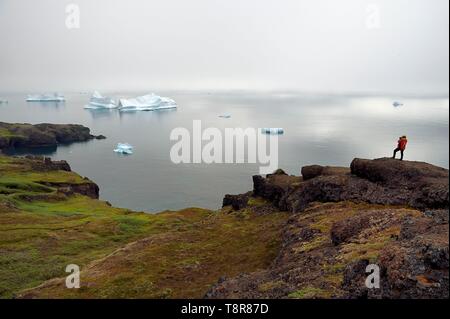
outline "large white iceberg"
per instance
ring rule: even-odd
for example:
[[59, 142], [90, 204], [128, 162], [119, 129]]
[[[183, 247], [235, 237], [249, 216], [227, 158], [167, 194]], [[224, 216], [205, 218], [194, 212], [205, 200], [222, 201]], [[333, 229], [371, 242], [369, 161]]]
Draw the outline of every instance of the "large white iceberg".
[[85, 106], [85, 109], [110, 109], [117, 108], [118, 106], [116, 102], [116, 101], [111, 98], [102, 96], [98, 91], [95, 91], [91, 97], [88, 105]]
[[262, 128], [261, 131], [264, 134], [275, 135], [279, 135], [284, 134], [284, 129], [282, 128]]
[[114, 149], [114, 152], [124, 154], [129, 155], [133, 154], [133, 146], [127, 143], [118, 143], [116, 149]]
[[146, 95], [130, 99], [120, 99], [119, 103], [119, 107], [120, 111], [154, 111], [166, 109], [172, 109], [177, 108], [176, 102], [172, 99], [165, 97], [161, 97], [153, 93]]
[[25, 100], [28, 102], [61, 102], [65, 101], [65, 97], [61, 94], [57, 93], [45, 93], [47, 94], [28, 95], [27, 99]]

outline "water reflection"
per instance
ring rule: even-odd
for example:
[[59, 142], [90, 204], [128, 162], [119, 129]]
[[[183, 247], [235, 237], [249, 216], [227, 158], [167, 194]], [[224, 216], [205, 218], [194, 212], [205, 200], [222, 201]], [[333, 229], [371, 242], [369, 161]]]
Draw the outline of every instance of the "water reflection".
[[29, 100], [28, 105], [33, 106], [49, 107], [53, 107], [56, 108], [65, 106], [65, 102], [63, 101], [30, 101]]
[[21, 156], [28, 155], [33, 154], [31, 155], [48, 156], [52, 156], [56, 154], [57, 150], [57, 146], [50, 146], [46, 147], [35, 147], [31, 148], [27, 147], [22, 147], [11, 149], [7, 149], [2, 151], [7, 155]]
[[107, 118], [116, 117], [118, 116], [118, 112], [117, 110], [107, 109], [85, 109], [85, 111], [89, 113], [92, 117], [94, 119]]

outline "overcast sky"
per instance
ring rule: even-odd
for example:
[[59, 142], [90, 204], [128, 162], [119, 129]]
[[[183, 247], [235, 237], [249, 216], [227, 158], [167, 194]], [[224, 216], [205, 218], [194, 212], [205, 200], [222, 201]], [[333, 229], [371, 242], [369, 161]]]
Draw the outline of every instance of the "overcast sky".
[[[448, 95], [449, 75], [449, 0], [71, 0], [0, 0], [0, 91], [108, 90], [217, 89], [295, 90], [321, 92], [376, 92]], [[80, 29], [68, 29], [66, 7], [70, 3], [78, 4], [80, 11]]]

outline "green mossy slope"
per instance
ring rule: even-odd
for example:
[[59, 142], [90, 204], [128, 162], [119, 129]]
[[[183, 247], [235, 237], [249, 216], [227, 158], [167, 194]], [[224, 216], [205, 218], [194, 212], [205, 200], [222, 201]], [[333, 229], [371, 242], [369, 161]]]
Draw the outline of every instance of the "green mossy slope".
[[[47, 298], [200, 298], [222, 276], [235, 276], [242, 272], [250, 272], [265, 268], [272, 262], [279, 249], [281, 229], [288, 216], [284, 213], [259, 215], [251, 211], [229, 213], [226, 209], [217, 212], [195, 208], [186, 209], [179, 211], [150, 214], [111, 207], [105, 202], [77, 194], [69, 195], [60, 193], [56, 188], [43, 185], [47, 182], [58, 184], [79, 184], [87, 182], [76, 173], [61, 171], [34, 171], [29, 160], [0, 156], [0, 298], [11, 298], [17, 296]], [[64, 282], [65, 268], [69, 263], [81, 266], [81, 289], [73, 290], [67, 289]]]

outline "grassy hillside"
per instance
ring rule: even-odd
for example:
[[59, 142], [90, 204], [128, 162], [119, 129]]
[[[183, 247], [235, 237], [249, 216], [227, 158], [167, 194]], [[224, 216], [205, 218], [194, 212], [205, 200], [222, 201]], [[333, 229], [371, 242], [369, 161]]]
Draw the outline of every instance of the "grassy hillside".
[[[52, 185], [78, 185], [89, 182], [72, 172], [56, 170], [36, 171], [32, 160], [0, 156], [0, 298], [11, 298], [16, 296], [53, 298], [57, 297], [86, 298], [138, 298], [190, 298], [201, 297], [222, 276], [235, 276], [242, 272], [250, 272], [266, 268], [272, 261], [279, 250], [281, 229], [287, 218], [286, 213], [258, 214], [251, 208], [262, 203], [255, 200], [246, 211], [231, 213], [226, 209], [217, 212], [196, 208], [152, 214], [111, 207], [105, 202], [75, 193], [69, 195]], [[81, 290], [68, 290], [64, 283], [65, 268], [69, 264], [78, 264], [81, 268]], [[29, 289], [44, 284], [38, 289]]]

